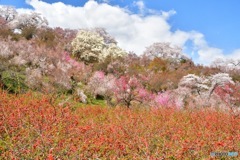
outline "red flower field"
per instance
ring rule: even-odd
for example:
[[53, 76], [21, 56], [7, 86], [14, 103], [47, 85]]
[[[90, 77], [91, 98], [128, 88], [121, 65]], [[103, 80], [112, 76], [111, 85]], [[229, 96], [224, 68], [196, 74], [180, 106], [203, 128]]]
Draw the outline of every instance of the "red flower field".
[[41, 96], [30, 93], [19, 95], [11, 95], [1, 90], [0, 95], [0, 155], [1, 159], [97, 159], [210, 159], [215, 157], [210, 157], [211, 152], [240, 152], [240, 118], [224, 112], [209, 109], [189, 110], [179, 110], [172, 108], [144, 109], [145, 108], [129, 109], [125, 107], [118, 107], [112, 108], [100, 106], [84, 106], [74, 107], [73, 102], [60, 106], [48, 96]]

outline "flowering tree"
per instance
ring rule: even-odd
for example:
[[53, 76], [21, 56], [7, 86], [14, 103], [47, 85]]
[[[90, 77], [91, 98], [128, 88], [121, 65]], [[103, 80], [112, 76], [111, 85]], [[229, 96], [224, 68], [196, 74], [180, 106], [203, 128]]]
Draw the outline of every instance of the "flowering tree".
[[239, 116], [240, 114], [240, 84], [238, 83], [233, 84], [229, 83], [230, 84], [225, 84], [224, 86], [220, 87], [216, 87], [215, 91], [214, 92], [220, 97], [223, 102], [227, 105], [228, 109], [230, 109], [231, 113], [232, 113], [236, 116]]
[[105, 60], [108, 56], [112, 58], [110, 59], [115, 59], [119, 57], [123, 57], [123, 56], [127, 55], [126, 51], [125, 51], [119, 47], [115, 44], [111, 43], [113, 44], [109, 44], [108, 47], [104, 48], [103, 51], [103, 57]]
[[38, 13], [34, 12], [29, 13], [19, 14], [16, 10], [16, 9], [10, 6], [0, 6], [0, 17], [4, 19], [10, 27], [12, 29], [20, 29], [20, 30], [26, 27], [35, 26], [33, 27], [38, 27], [47, 26], [48, 24], [47, 20]]
[[0, 58], [6, 58], [6, 59], [11, 57], [11, 55], [12, 57], [14, 53], [13, 52], [10, 48], [9, 44], [5, 41], [0, 40]]
[[223, 87], [227, 84], [234, 84], [231, 77], [228, 74], [224, 73], [220, 73], [205, 77], [200, 77], [193, 74], [189, 74], [185, 76], [180, 80], [178, 89], [177, 90], [177, 96], [182, 97], [181, 99], [189, 104], [189, 100], [194, 105], [196, 105], [196, 103], [203, 105], [211, 106], [216, 105], [219, 103], [221, 103], [218, 95], [216, 93], [215, 95], [215, 90]]
[[103, 83], [105, 78], [105, 76], [104, 72], [100, 71], [96, 71], [98, 72], [95, 72], [91, 78], [89, 80], [88, 85], [88, 89], [94, 97], [95, 99], [97, 95], [104, 95], [106, 88], [103, 87]]
[[100, 29], [96, 29], [94, 30], [80, 30], [77, 35], [75, 39], [72, 42], [72, 51], [74, 56], [80, 60], [81, 60], [88, 63], [100, 62], [104, 61], [107, 57], [115, 58], [126, 55], [126, 52], [117, 46], [115, 41], [107, 34], [105, 30]]
[[211, 86], [209, 90], [209, 97], [211, 96], [214, 91], [217, 87], [224, 87], [226, 83], [227, 84], [234, 84], [233, 80], [232, 79], [229, 75], [230, 74], [224, 73], [220, 73], [213, 75], [209, 77], [209, 79], [211, 82]]
[[33, 12], [29, 14], [20, 14], [13, 20], [8, 24], [14, 29], [22, 29], [26, 27], [30, 27], [33, 26], [39, 28], [37, 27], [47, 26], [48, 24], [47, 20], [38, 13]]
[[5, 26], [6, 28], [5, 24], [6, 26], [7, 21], [2, 17], [0, 17], [0, 29], [4, 28]]
[[163, 106], [168, 106], [171, 98], [170, 99], [170, 95], [166, 92], [164, 93], [158, 93], [155, 98], [155, 101], [158, 105]]
[[106, 44], [115, 44], [116, 46], [117, 42], [114, 38], [115, 37], [113, 37], [107, 33], [107, 31], [103, 28], [94, 28], [93, 31], [97, 33], [102, 37], [103, 37], [105, 45]]
[[211, 66], [214, 67], [218, 68], [225, 72], [227, 71], [238, 70], [240, 69], [240, 59], [225, 59], [227, 60], [219, 58], [212, 62]]
[[171, 44], [169, 43], [155, 43], [148, 47], [147, 47], [144, 53], [144, 55], [150, 58], [151, 59], [153, 59], [157, 57], [164, 59], [168, 59], [183, 60], [187, 60], [188, 58], [182, 54], [182, 49], [179, 47], [175, 46], [171, 46]]
[[72, 52], [74, 56], [80, 60], [85, 61], [83, 62], [91, 63], [100, 61], [103, 57], [102, 56], [102, 50], [104, 47], [104, 39], [98, 33], [90, 31], [84, 30], [80, 30], [77, 35], [75, 39], [72, 42]]
[[196, 94], [200, 95], [202, 91], [203, 92], [209, 89], [208, 84], [207, 86], [208, 80], [202, 77], [200, 77], [196, 75], [192, 74], [189, 74], [185, 76], [180, 80], [179, 85], [181, 87], [185, 87], [190, 89], [192, 91], [190, 92], [198, 93]]
[[144, 89], [144, 88], [140, 82], [135, 76], [131, 77], [125, 76], [121, 76], [120, 78], [116, 80], [116, 87], [114, 92], [118, 103], [122, 103], [128, 107], [129, 109], [132, 104], [132, 102], [137, 102], [142, 103], [145, 101], [146, 101], [150, 100], [151, 96], [148, 91]]
[[87, 87], [88, 91], [96, 98], [97, 95], [103, 96], [106, 101], [107, 99], [107, 103], [111, 105], [113, 105], [113, 103], [111, 101], [112, 98], [114, 93], [115, 84], [116, 78], [112, 75], [105, 75], [105, 73], [101, 71], [98, 71], [93, 74], [93, 75], [89, 80]]
[[0, 6], [0, 17], [1, 17], [8, 22], [12, 21], [13, 20], [17, 17], [17, 13], [16, 9], [10, 6]]

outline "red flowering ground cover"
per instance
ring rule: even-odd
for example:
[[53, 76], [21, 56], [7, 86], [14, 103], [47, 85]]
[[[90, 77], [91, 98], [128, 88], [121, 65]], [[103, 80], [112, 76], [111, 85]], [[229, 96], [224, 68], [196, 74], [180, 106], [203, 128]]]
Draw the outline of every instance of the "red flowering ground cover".
[[210, 109], [194, 110], [158, 109], [129, 109], [122, 107], [113, 108], [97, 106], [89, 106], [79, 107], [73, 110], [70, 103], [64, 106], [58, 106], [53, 104], [48, 96], [36, 96], [32, 93], [20, 95], [10, 95], [0, 90], [0, 159], [98, 159], [173, 159], [210, 159], [210, 152], [234, 151], [239, 153], [240, 149], [240, 118], [227, 113]]

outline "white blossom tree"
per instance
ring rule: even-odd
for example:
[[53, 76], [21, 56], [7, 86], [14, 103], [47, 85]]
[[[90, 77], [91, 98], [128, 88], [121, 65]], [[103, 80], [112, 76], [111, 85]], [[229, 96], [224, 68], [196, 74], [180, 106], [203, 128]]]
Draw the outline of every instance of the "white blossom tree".
[[102, 51], [104, 47], [104, 39], [98, 33], [86, 30], [80, 30], [77, 35], [75, 39], [72, 42], [72, 52], [74, 56], [80, 60], [84, 61], [88, 63], [97, 62], [103, 59], [102, 55]]
[[188, 58], [182, 54], [182, 50], [181, 48], [177, 46], [173, 46], [169, 43], [155, 43], [148, 47], [147, 47], [145, 51], [144, 50], [144, 55], [150, 58], [151, 59], [153, 59], [157, 57], [159, 58], [166, 59], [183, 60], [187, 60]]
[[114, 58], [122, 57], [128, 54], [127, 53], [127, 52], [119, 47], [115, 44], [112, 43], [110, 44], [106, 47], [104, 48], [102, 52], [103, 56], [104, 59], [108, 57], [109, 55], [110, 57], [116, 59]]
[[189, 74], [185, 76], [181, 79], [179, 83], [178, 88], [175, 93], [176, 93], [176, 97], [180, 98], [183, 102], [191, 103], [191, 105], [203, 107], [201, 106], [218, 106], [222, 103], [220, 98], [215, 92], [216, 89], [222, 88], [226, 85], [230, 84], [234, 84], [234, 83], [231, 77], [226, 73], [219, 73], [206, 77], [200, 77], [196, 75], [192, 74]]
[[219, 69], [224, 72], [232, 71], [237, 70], [239, 71], [240, 69], [240, 59], [223, 59], [219, 58], [212, 62], [211, 66]]
[[15, 8], [10, 6], [0, 6], [0, 17], [1, 17], [8, 22], [12, 21], [13, 20], [17, 17], [18, 14]]
[[38, 28], [41, 27], [46, 26], [48, 25], [48, 21], [38, 13], [34, 12], [33, 12], [29, 14], [18, 14], [15, 19], [12, 20], [9, 24], [10, 27], [14, 29], [23, 29], [25, 27], [34, 27]]
[[191, 91], [198, 94], [199, 95], [201, 95], [201, 92], [203, 92], [209, 89], [208, 84], [207, 86], [208, 80], [202, 77], [200, 77], [196, 75], [192, 74], [189, 74], [185, 76], [180, 80], [179, 85], [181, 87], [185, 87], [191, 89]]
[[121, 57], [127, 54], [126, 53], [126, 52], [117, 46], [115, 40], [114, 40], [107, 34], [105, 30], [96, 29], [98, 30], [94, 31], [96, 30], [80, 30], [77, 35], [75, 39], [71, 42], [72, 48], [72, 52], [75, 57], [87, 63], [101, 62], [105, 60], [109, 55], [113, 58]]
[[8, 6], [0, 6], [0, 17], [4, 19], [9, 27], [12, 29], [22, 29], [25, 27], [31, 27], [29, 26], [40, 27], [47, 26], [48, 24], [47, 20], [38, 13], [34, 12], [28, 13], [19, 14], [14, 7]]

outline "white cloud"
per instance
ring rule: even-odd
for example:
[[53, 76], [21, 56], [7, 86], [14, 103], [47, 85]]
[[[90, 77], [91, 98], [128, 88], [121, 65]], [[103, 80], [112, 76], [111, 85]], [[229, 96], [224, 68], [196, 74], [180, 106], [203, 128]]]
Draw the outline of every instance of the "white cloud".
[[[132, 14], [130, 11], [118, 6], [112, 6], [106, 3], [99, 3], [93, 0], [86, 2], [84, 6], [78, 7], [65, 4], [61, 2], [57, 2], [52, 4], [37, 0], [28, 0], [28, 3], [33, 7], [35, 11], [40, 13], [48, 19], [50, 27], [59, 27], [76, 29], [81, 28], [85, 28], [104, 27], [109, 33], [115, 37], [118, 42], [119, 46], [129, 51], [133, 51], [138, 54], [140, 54], [146, 49], [144, 48], [155, 42], [170, 42], [181, 47], [185, 46], [187, 41], [192, 41], [195, 51], [198, 55], [197, 63], [208, 64], [215, 58], [224, 57], [223, 52], [221, 49], [210, 47], [206, 41], [203, 34], [195, 31], [190, 31], [188, 32], [179, 30], [175, 31], [171, 31], [171, 27], [167, 20], [176, 13], [174, 10], [158, 13], [146, 8], [146, 7], [143, 1], [135, 1], [133, 5], [137, 6], [141, 14]], [[238, 50], [232, 54], [240, 57], [240, 51]], [[143, 16], [145, 11], [151, 12], [151, 14]], [[19, 11], [24, 12], [24, 8]], [[109, 2], [108, 0], [104, 0], [104, 2]]]
[[238, 50], [234, 50], [232, 54], [227, 55], [227, 58], [237, 60], [235, 59], [240, 59], [240, 49], [236, 49]]
[[139, 1], [134, 1], [133, 4], [138, 7], [139, 10], [141, 14], [144, 14], [145, 10], [145, 5], [143, 1], [141, 0]]

